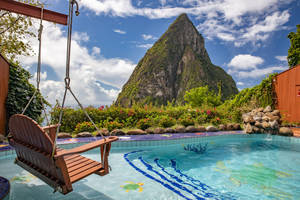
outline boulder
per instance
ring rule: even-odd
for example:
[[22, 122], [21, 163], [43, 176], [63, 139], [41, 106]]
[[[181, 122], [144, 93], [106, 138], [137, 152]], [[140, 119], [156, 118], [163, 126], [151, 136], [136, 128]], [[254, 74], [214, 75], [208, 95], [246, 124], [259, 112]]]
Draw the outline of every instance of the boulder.
[[72, 135], [69, 133], [64, 132], [60, 132], [59, 134], [58, 132], [57, 138], [72, 138]]
[[257, 121], [262, 122], [262, 117], [258, 116], [254, 116], [253, 118], [257, 123]]
[[250, 123], [247, 123], [245, 128], [245, 132], [249, 134], [251, 134], [253, 130], [253, 129]]
[[175, 133], [176, 132], [175, 129], [171, 128], [167, 128], [163, 131], [166, 133]]
[[226, 126], [222, 124], [221, 123], [218, 127], [219, 130], [221, 131], [225, 131], [226, 130]]
[[186, 126], [185, 132], [191, 133], [194, 132], [198, 132], [198, 128], [197, 130], [196, 127], [192, 126], [188, 126], [187, 128]]
[[259, 112], [263, 112], [265, 110], [263, 109], [265, 108], [261, 107], [257, 109], [258, 111]]
[[0, 135], [0, 143], [3, 143], [5, 139], [5, 136], [1, 134]]
[[82, 133], [78, 133], [76, 136], [77, 138], [86, 137], [93, 137], [93, 135], [91, 133], [87, 132], [80, 132]]
[[[97, 135], [96, 136], [98, 137], [98, 136], [101, 136], [101, 134], [105, 136], [108, 136], [110, 135], [108, 129], [104, 128], [103, 129], [100, 129], [100, 133], [97, 133]], [[102, 133], [100, 134], [100, 133]]]
[[265, 130], [266, 129], [270, 128], [270, 124], [268, 122], [264, 121], [262, 124], [262, 126]]
[[161, 134], [165, 132], [165, 129], [161, 128], [155, 128], [154, 130], [154, 134]]
[[264, 115], [264, 113], [263, 112], [259, 112], [255, 115], [258, 117], [263, 117]]
[[234, 130], [234, 124], [232, 123], [226, 125], [226, 130], [230, 131], [233, 130]]
[[279, 121], [280, 119], [280, 117], [275, 115], [276, 116], [272, 115], [274, 116], [270, 117], [270, 121]]
[[110, 135], [113, 136], [126, 135], [125, 132], [119, 129], [113, 129], [115, 130], [111, 131]]
[[207, 129], [203, 126], [199, 126], [197, 127], [196, 128], [196, 132], [205, 132], [206, 130]]
[[276, 116], [280, 116], [280, 111], [278, 110], [274, 110], [272, 113], [272, 115]]
[[149, 128], [145, 130], [147, 134], [154, 134], [154, 130]]
[[272, 129], [278, 129], [279, 125], [277, 121], [275, 120], [276, 121], [271, 121], [269, 122], [271, 130]]
[[271, 112], [272, 112], [272, 110], [271, 106], [267, 106], [263, 111], [264, 113]]
[[213, 126], [208, 126], [207, 128], [206, 126], [206, 131], [211, 132], [215, 132], [219, 130], [215, 127]]
[[237, 123], [233, 125], [233, 130], [241, 130], [241, 128], [240, 124]]
[[256, 121], [255, 124], [256, 127], [261, 128], [262, 126], [262, 124], [258, 121]]
[[270, 118], [269, 117], [265, 115], [265, 116], [262, 117], [262, 119], [264, 122], [268, 122]]
[[175, 128], [176, 133], [185, 133], [185, 127], [183, 126], [179, 126]]
[[127, 133], [127, 135], [143, 135], [147, 134], [147, 132], [140, 129], [136, 129], [132, 130], [129, 130]]
[[243, 119], [245, 123], [255, 123], [255, 122], [252, 116], [249, 115], [247, 116]]
[[287, 127], [281, 127], [279, 130], [279, 135], [286, 136], [293, 136], [293, 133], [291, 129]]
[[259, 133], [260, 131], [260, 129], [258, 127], [254, 126], [252, 128], [252, 133]]

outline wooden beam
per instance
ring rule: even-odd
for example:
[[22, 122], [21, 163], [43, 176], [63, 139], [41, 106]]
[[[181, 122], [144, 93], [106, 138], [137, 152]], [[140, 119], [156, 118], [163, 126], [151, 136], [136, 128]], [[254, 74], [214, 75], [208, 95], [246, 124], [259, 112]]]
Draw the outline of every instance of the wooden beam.
[[[22, 3], [12, 0], [0, 0], [0, 10], [4, 10], [28, 16], [40, 19], [41, 15], [41, 8], [27, 4]], [[44, 9], [43, 12], [44, 12], [43, 16], [43, 20], [44, 20], [60, 24], [65, 25], [67, 25], [68, 16], [64, 14], [58, 13], [50, 10]]]

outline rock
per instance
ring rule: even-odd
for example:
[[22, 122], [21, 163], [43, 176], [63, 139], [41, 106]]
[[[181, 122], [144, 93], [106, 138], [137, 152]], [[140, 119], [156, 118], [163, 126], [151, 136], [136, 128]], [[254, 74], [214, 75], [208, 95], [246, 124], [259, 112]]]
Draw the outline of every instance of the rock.
[[179, 126], [175, 128], [176, 133], [185, 133], [185, 127], [183, 126]]
[[263, 109], [265, 108], [261, 107], [257, 109], [258, 111], [259, 112], [263, 112], [265, 110]]
[[258, 121], [256, 121], [254, 126], [258, 127], [259, 128], [263, 127], [262, 126], [262, 124]]
[[211, 132], [215, 132], [219, 130], [215, 127], [213, 126], [208, 126], [207, 128], [206, 126], [206, 131]]
[[256, 121], [262, 122], [262, 117], [258, 116], [254, 116], [253, 119]]
[[269, 117], [267, 116], [263, 116], [262, 119], [264, 122], [268, 122], [269, 121]]
[[110, 132], [111, 137], [112, 136], [125, 135], [126, 135], [125, 132], [119, 129], [114, 129], [114, 130]]
[[143, 135], [147, 134], [146, 131], [144, 131], [140, 129], [135, 129], [133, 130], [129, 130], [127, 133], [127, 135]]
[[84, 137], [93, 137], [93, 135], [91, 133], [87, 132], [80, 132], [82, 133], [78, 133], [76, 136], [77, 138]]
[[[110, 135], [108, 129], [104, 128], [103, 129], [100, 129], [100, 133], [97, 133], [97, 135], [96, 135], [98, 137], [101, 136], [101, 134], [104, 136], [109, 136]], [[100, 133], [102, 133], [100, 134]]]
[[232, 123], [226, 125], [226, 130], [230, 131], [233, 130], [234, 130], [234, 124]]
[[264, 113], [271, 112], [272, 112], [272, 110], [271, 106], [267, 106], [263, 111]]
[[234, 124], [233, 126], [233, 130], [241, 130], [241, 128], [240, 124], [236, 123], [238, 124]]
[[163, 131], [166, 133], [175, 133], [176, 132], [175, 129], [171, 128], [167, 128]]
[[281, 127], [279, 130], [279, 135], [286, 136], [293, 136], [293, 133], [291, 129], [287, 127]]
[[280, 117], [278, 116], [272, 116], [271, 118], [270, 116], [270, 121], [279, 121], [280, 119]]
[[280, 115], [280, 111], [278, 110], [274, 110], [272, 113], [272, 115], [277, 116], [279, 117]]
[[72, 138], [72, 135], [68, 133], [63, 132], [59, 132], [61, 133], [58, 133], [57, 138]]
[[247, 123], [246, 128], [245, 126], [245, 131], [246, 133], [251, 134], [253, 130], [253, 129], [250, 123]]
[[218, 127], [219, 130], [221, 131], [225, 131], [226, 130], [226, 126], [222, 124], [221, 123]]
[[265, 130], [266, 129], [270, 128], [270, 124], [268, 122], [264, 121], [262, 124], [262, 126]]
[[147, 134], [154, 134], [154, 130], [149, 128], [145, 130]]
[[277, 121], [275, 120], [273, 121], [271, 121], [269, 122], [271, 130], [272, 129], [278, 129], [279, 125]]
[[258, 127], [254, 126], [252, 128], [252, 132], [255, 133], [259, 133], [260, 129]]
[[186, 127], [185, 131], [189, 133], [195, 132], [199, 132], [198, 131], [194, 126], [190, 126]]
[[162, 128], [155, 128], [154, 130], [154, 134], [162, 134], [166, 131]]
[[205, 132], [206, 130], [207, 129], [203, 126], [199, 126], [197, 127], [196, 128], [196, 132]]
[[255, 121], [252, 116], [247, 116], [244, 120], [245, 123], [252, 123], [250, 124], [255, 123]]
[[5, 136], [1, 134], [0, 135], [0, 143], [3, 143], [5, 139]]

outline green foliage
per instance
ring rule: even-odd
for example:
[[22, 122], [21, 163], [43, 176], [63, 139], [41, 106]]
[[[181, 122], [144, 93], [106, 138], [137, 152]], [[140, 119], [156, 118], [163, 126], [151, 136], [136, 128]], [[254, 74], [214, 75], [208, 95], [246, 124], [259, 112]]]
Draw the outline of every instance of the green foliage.
[[[6, 101], [6, 105], [7, 117], [10, 118], [14, 114], [21, 113], [34, 93], [36, 89], [33, 85], [28, 82], [31, 76], [29, 72], [24, 69], [20, 66], [16, 64], [17, 65], [11, 65], [9, 71], [9, 78], [8, 95]], [[33, 100], [29, 106], [24, 114], [30, 117], [38, 122], [42, 122], [41, 114], [42, 112], [42, 102], [48, 103], [47, 102], [39, 92]]]
[[222, 103], [221, 98], [221, 94], [220, 92], [218, 96], [207, 87], [209, 86], [205, 86], [203, 87], [194, 88], [186, 92], [184, 96], [184, 100], [194, 107], [200, 107], [204, 105], [214, 107], [219, 105]]
[[288, 34], [288, 38], [290, 39], [290, 43], [291, 45], [288, 51], [288, 55], [287, 57], [288, 63], [290, 67], [291, 68], [299, 64], [300, 64], [300, 24], [298, 25], [297, 26], [297, 31], [296, 33], [292, 32]]
[[191, 114], [185, 114], [178, 119], [179, 124], [183, 125], [184, 126], [194, 125], [195, 123]]
[[140, 129], [145, 130], [148, 128], [150, 128], [152, 124], [150, 119], [148, 118], [143, 118], [145, 119], [140, 119], [137, 123], [136, 127]]
[[106, 128], [110, 131], [115, 130], [113, 129], [118, 129], [123, 128], [123, 124], [118, 122], [119, 121], [110, 121], [106, 120], [102, 123], [102, 127], [105, 128]]
[[75, 128], [74, 132], [76, 133], [85, 132], [89, 132], [91, 133], [96, 130], [92, 123], [90, 122], [81, 122], [83, 123], [78, 123]]
[[[32, 22], [31, 18], [26, 16], [17, 14], [2, 10], [0, 10], [0, 53], [4, 56], [11, 61], [15, 61], [16, 56], [21, 55], [27, 56], [33, 54], [33, 51], [31, 47], [29, 42], [25, 42], [24, 38], [35, 37], [34, 30], [30, 27], [32, 26]], [[32, 5], [37, 5], [39, 1], [33, 0], [18, 0], [21, 2], [28, 3]]]
[[170, 127], [176, 124], [176, 120], [171, 117], [170, 117], [166, 115], [163, 115], [159, 117], [159, 121], [158, 125], [161, 127], [168, 128], [166, 127]]

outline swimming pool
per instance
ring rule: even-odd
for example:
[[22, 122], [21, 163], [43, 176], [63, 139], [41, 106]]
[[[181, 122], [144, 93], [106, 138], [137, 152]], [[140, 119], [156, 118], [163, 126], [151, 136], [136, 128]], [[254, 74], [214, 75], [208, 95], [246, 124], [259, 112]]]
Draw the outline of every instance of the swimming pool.
[[[65, 196], [54, 192], [51, 188], [13, 163], [14, 155], [0, 157], [0, 175], [10, 180], [11, 186], [10, 199], [102, 199], [107, 200], [116, 199], [168, 199], [172, 200], [177, 199], [300, 199], [300, 140], [296, 138], [265, 135], [225, 135], [221, 136], [199, 137], [173, 140], [153, 141], [118, 142], [113, 145], [109, 160], [112, 170], [110, 174], [103, 177], [92, 175], [78, 182], [73, 185], [74, 191]], [[99, 160], [99, 149], [83, 154], [92, 159]], [[62, 146], [70, 149], [75, 144]]]

